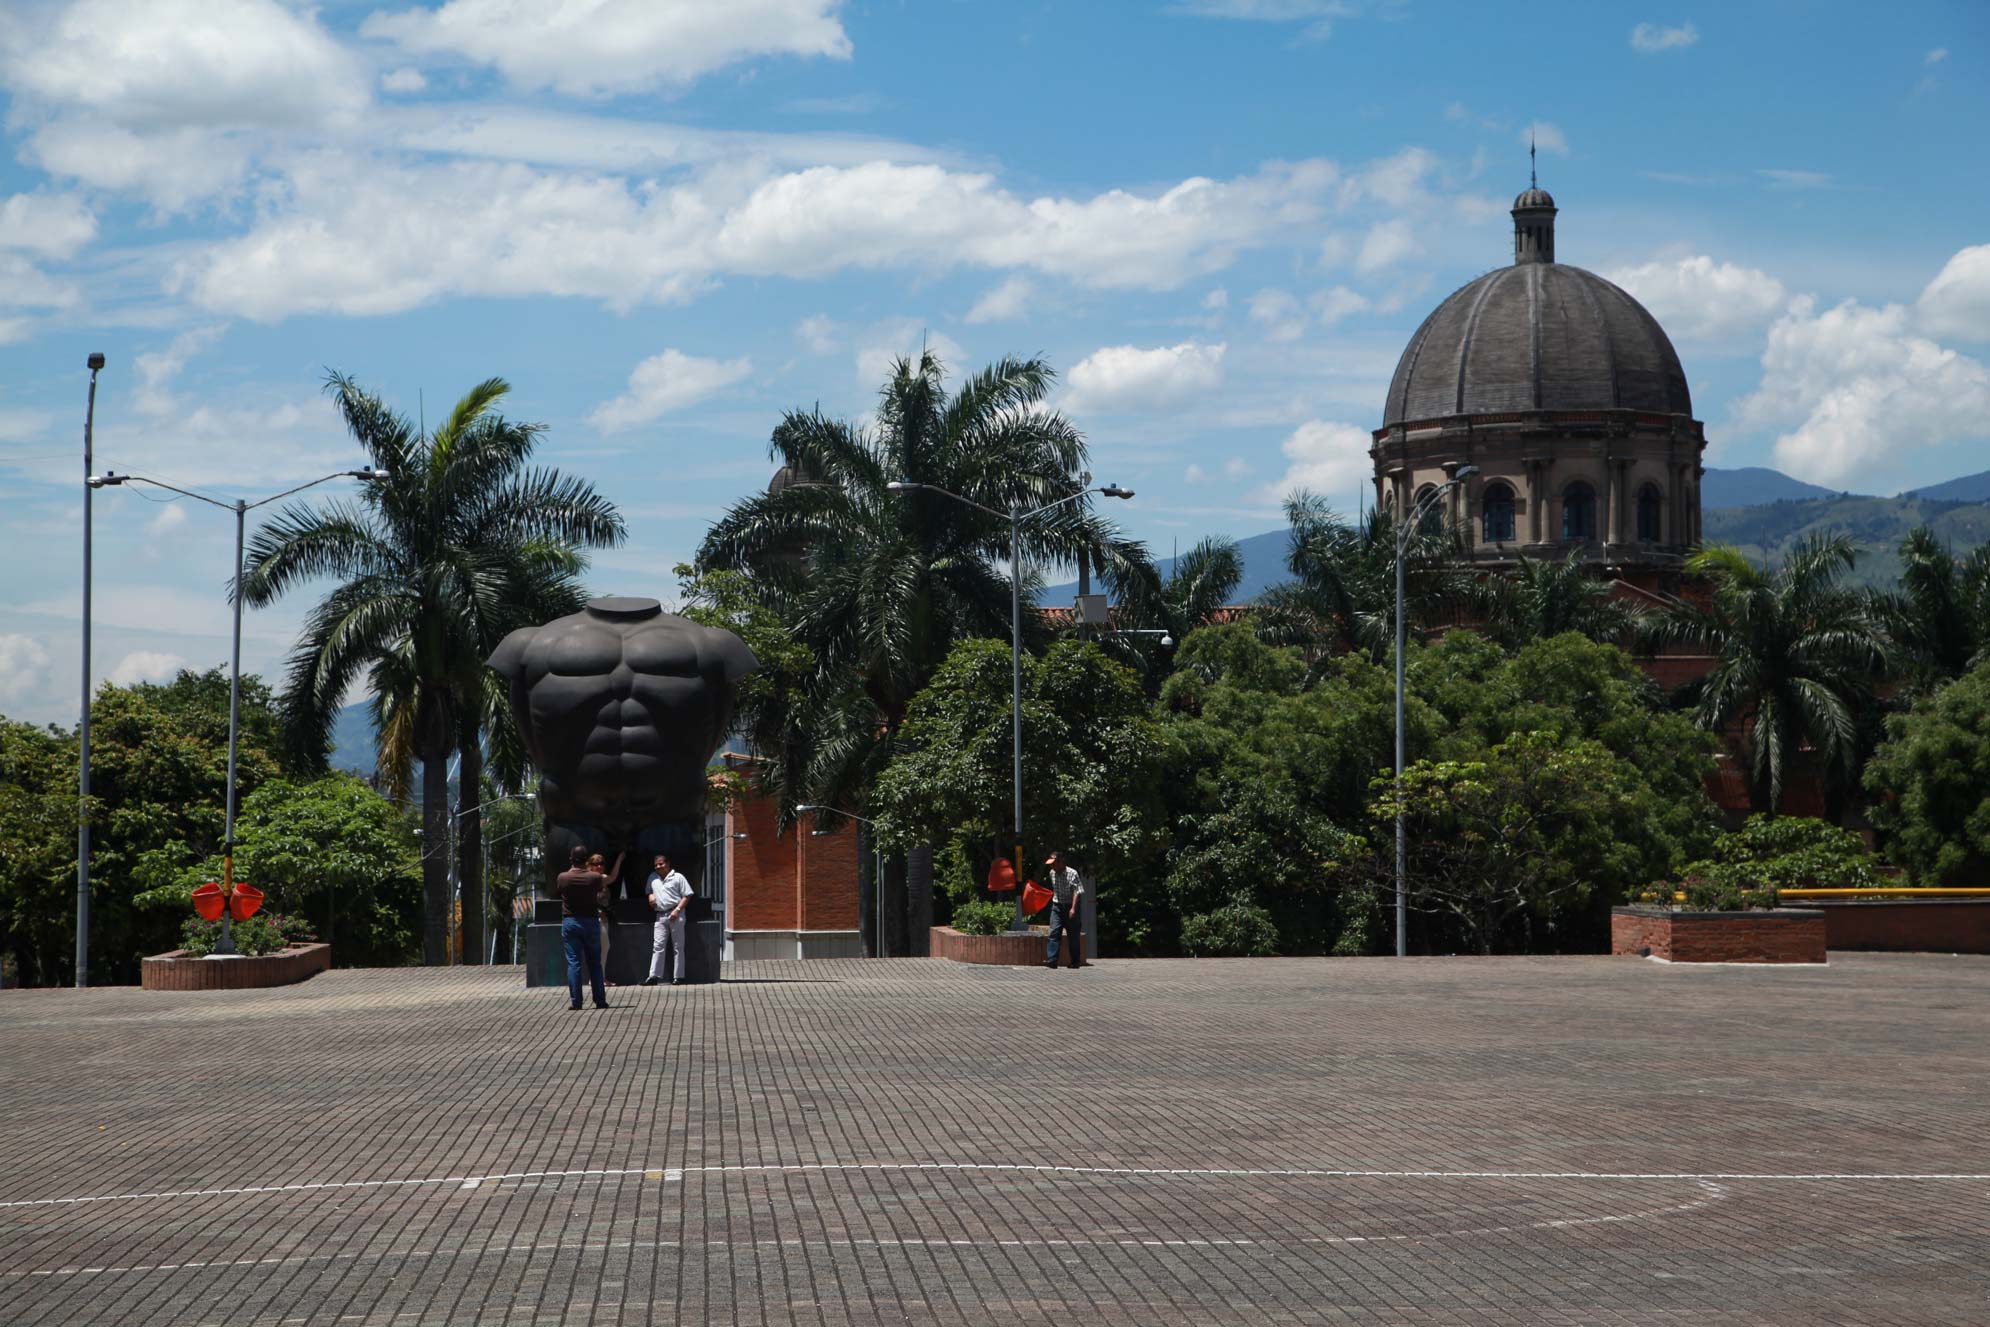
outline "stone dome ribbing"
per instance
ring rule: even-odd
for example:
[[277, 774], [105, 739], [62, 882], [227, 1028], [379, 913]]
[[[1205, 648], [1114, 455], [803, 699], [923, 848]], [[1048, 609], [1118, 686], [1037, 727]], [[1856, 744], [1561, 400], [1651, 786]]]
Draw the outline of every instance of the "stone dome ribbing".
[[1527, 411], [1622, 410], [1691, 417], [1689, 386], [1676, 352], [1659, 323], [1634, 298], [1610, 282], [1583, 269], [1547, 261], [1521, 261], [1478, 278], [1444, 300], [1416, 331], [1399, 361], [1387, 397], [1384, 426], [1456, 416]]

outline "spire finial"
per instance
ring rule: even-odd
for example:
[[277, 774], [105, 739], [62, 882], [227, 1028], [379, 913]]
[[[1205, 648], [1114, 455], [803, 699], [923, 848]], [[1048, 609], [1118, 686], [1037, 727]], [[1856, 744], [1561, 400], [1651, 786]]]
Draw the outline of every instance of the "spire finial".
[[1530, 187], [1538, 187], [1538, 181], [1536, 173], [1536, 155], [1535, 132], [1530, 125]]

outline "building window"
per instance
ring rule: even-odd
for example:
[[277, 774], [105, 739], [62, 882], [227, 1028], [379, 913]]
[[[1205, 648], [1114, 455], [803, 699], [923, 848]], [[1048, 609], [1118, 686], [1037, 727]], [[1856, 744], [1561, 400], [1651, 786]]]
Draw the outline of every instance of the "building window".
[[1423, 512], [1418, 521], [1420, 533], [1429, 536], [1441, 534], [1444, 528], [1444, 519], [1441, 502], [1432, 501], [1437, 492], [1436, 486], [1427, 484], [1418, 490], [1412, 510]]
[[711, 903], [713, 917], [723, 918], [726, 893], [726, 851], [729, 839], [727, 818], [722, 812], [708, 816], [705, 823], [705, 869], [699, 892]]
[[1655, 485], [1647, 483], [1640, 490], [1637, 502], [1637, 537], [1640, 542], [1657, 543], [1661, 538], [1662, 496]]
[[1509, 542], [1515, 540], [1515, 497], [1512, 489], [1506, 483], [1495, 483], [1487, 486], [1482, 499], [1482, 539], [1487, 543]]
[[1596, 538], [1595, 509], [1595, 496], [1593, 488], [1585, 482], [1578, 481], [1566, 486], [1563, 496], [1563, 539], [1570, 542], [1592, 540]]

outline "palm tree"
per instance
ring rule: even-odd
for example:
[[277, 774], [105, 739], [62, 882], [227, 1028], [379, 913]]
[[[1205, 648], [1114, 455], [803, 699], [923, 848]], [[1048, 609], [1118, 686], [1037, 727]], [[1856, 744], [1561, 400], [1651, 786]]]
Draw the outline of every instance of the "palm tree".
[[1244, 575], [1243, 560], [1236, 541], [1226, 537], [1205, 537], [1186, 553], [1177, 558], [1158, 595], [1160, 624], [1178, 640], [1197, 627], [1214, 621], [1219, 610], [1229, 605]]
[[[583, 548], [614, 546], [624, 538], [624, 524], [610, 503], [585, 482], [528, 464], [543, 426], [509, 421], [496, 411], [509, 385], [496, 377], [475, 386], [428, 437], [345, 375], [332, 373], [325, 384], [347, 427], [384, 477], [358, 499], [286, 506], [250, 543], [244, 593], [249, 604], [269, 604], [300, 584], [326, 576], [340, 581], [312, 610], [289, 662], [281, 707], [293, 752], [307, 764], [322, 766], [332, 723], [348, 692], [364, 678], [370, 685], [381, 772], [395, 796], [406, 797], [414, 762], [422, 766], [424, 962], [445, 962], [449, 928], [448, 767], [452, 752], [460, 757], [459, 786], [472, 794], [482, 786], [483, 732], [498, 714], [484, 659], [509, 630], [578, 609]], [[463, 879], [482, 881], [481, 838], [477, 816], [463, 816]], [[465, 931], [481, 934], [483, 890], [465, 890]]]
[[1743, 725], [1754, 805], [1772, 815], [1778, 811], [1795, 754], [1805, 743], [1818, 754], [1828, 791], [1848, 788], [1856, 775], [1862, 714], [1887, 663], [1886, 650], [1866, 602], [1840, 583], [1856, 562], [1855, 548], [1845, 536], [1811, 536], [1797, 542], [1788, 558], [1772, 572], [1759, 567], [1730, 545], [1696, 550], [1684, 564], [1689, 574], [1706, 579], [1707, 602], [1683, 601], [1652, 617], [1646, 630], [1654, 645], [1692, 644], [1716, 656], [1711, 673], [1688, 689], [1699, 725], [1716, 733], [1737, 722]]
[[[1380, 660], [1390, 650], [1394, 637], [1396, 522], [1389, 511], [1373, 508], [1357, 523], [1335, 514], [1319, 496], [1301, 491], [1287, 498], [1285, 508], [1291, 532], [1287, 564], [1295, 579], [1260, 596], [1259, 631], [1269, 643], [1300, 646], [1316, 653], [1358, 649]], [[1405, 587], [1407, 620], [1415, 630], [1428, 630], [1452, 619], [1470, 591], [1471, 577], [1453, 564], [1462, 544], [1457, 533], [1432, 520], [1410, 534], [1406, 550]]]
[[1966, 558], [1959, 558], [1926, 526], [1917, 526], [1903, 540], [1899, 550], [1901, 565], [1898, 591], [1874, 598], [1873, 610], [1915, 670], [1930, 681], [1955, 678], [1981, 662], [1990, 648], [1990, 546], [1979, 547]]
[[1510, 573], [1490, 575], [1473, 588], [1473, 609], [1487, 634], [1508, 649], [1516, 649], [1527, 642], [1575, 631], [1597, 642], [1621, 643], [1631, 635], [1639, 620], [1638, 611], [1613, 595], [1611, 583], [1596, 575], [1593, 568], [1574, 557], [1555, 562], [1522, 557]]
[[[875, 426], [866, 429], [810, 411], [790, 411], [773, 430], [770, 451], [787, 480], [735, 505], [710, 530], [697, 557], [700, 569], [745, 572], [814, 659], [815, 675], [790, 720], [782, 752], [771, 752], [785, 801], [854, 806], [883, 763], [909, 706], [959, 640], [1010, 635], [1009, 521], [928, 491], [892, 492], [886, 486], [901, 480], [938, 487], [998, 511], [1042, 506], [1079, 490], [1088, 450], [1078, 430], [1044, 403], [1056, 375], [1041, 359], [996, 361], [949, 393], [940, 359], [924, 351], [917, 360], [899, 359], [880, 393]], [[1121, 597], [1152, 594], [1155, 577], [1144, 550], [1079, 500], [1024, 525], [1025, 590], [1037, 583], [1029, 564], [1070, 563], [1083, 555]], [[1033, 614], [1023, 622], [1027, 640], [1046, 636]]]

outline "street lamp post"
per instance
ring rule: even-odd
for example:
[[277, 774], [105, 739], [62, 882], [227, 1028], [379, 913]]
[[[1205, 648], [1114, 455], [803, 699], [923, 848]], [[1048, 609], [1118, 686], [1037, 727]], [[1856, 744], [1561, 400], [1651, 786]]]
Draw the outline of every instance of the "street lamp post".
[[93, 420], [97, 378], [106, 361], [102, 352], [91, 352], [86, 361], [90, 374], [84, 438], [85, 504], [83, 519], [81, 698], [79, 741], [78, 876], [76, 902], [75, 987], [88, 987], [90, 903], [89, 882], [90, 837], [89, 778], [91, 703], [92, 500], [95, 487], [89, 481], [93, 463]]
[[[877, 842], [875, 821], [842, 809], [819, 804], [802, 804], [795, 807], [797, 813], [823, 814], [830, 813], [844, 816], [871, 829], [873, 837], [874, 863], [873, 902], [873, 943], [877, 957], [885, 957], [882, 909], [882, 878], [884, 854], [881, 845]], [[830, 831], [816, 829], [811, 834], [825, 834]]]
[[[453, 883], [454, 911], [461, 911], [464, 894], [472, 883], [462, 878], [461, 865], [456, 846], [461, 833], [461, 821], [487, 807], [511, 800], [535, 800], [537, 793], [504, 794], [467, 808], [462, 808], [464, 793], [459, 784], [457, 801], [458, 809], [450, 816], [451, 831], [447, 847], [450, 872]], [[475, 887], [486, 892], [485, 905], [478, 910], [483, 926], [488, 931], [487, 881], [478, 881]], [[459, 943], [451, 917], [451, 937], [448, 950], [449, 964], [453, 966]], [[476, 953], [485, 954], [484, 934], [476, 937]], [[467, 953], [471, 938], [466, 935], [460, 937], [460, 945]]]
[[1401, 802], [1405, 755], [1404, 719], [1405, 713], [1405, 562], [1408, 545], [1423, 519], [1447, 491], [1479, 471], [1477, 466], [1464, 466], [1418, 501], [1394, 531], [1395, 613], [1395, 693], [1394, 780], [1397, 805], [1395, 820], [1395, 948], [1397, 957], [1406, 957], [1406, 827]]
[[[1027, 931], [1027, 919], [1022, 906], [1020, 886], [1024, 875], [1023, 861], [1022, 718], [1020, 674], [1020, 531], [1022, 522], [1094, 493], [1126, 500], [1133, 498], [1134, 491], [1112, 484], [1090, 487], [1026, 512], [1013, 500], [1006, 515], [1010, 525], [1012, 597], [1013, 811], [1015, 847], [1014, 858], [1019, 889], [1011, 932]], [[886, 484], [887, 492], [900, 493], [922, 490], [933, 492], [1001, 519], [1005, 513], [935, 485], [903, 480]]]
[[[386, 475], [369, 468], [332, 473], [252, 503], [240, 499], [230, 502], [146, 477], [108, 472], [102, 476], [87, 476], [86, 486], [91, 489], [141, 483], [173, 492], [234, 513], [236, 524], [229, 727], [225, 823], [223, 849], [223, 897], [227, 897], [233, 889], [232, 863], [237, 809], [237, 759], [239, 735], [239, 697], [241, 674], [241, 628], [243, 605], [242, 590], [246, 513], [336, 478], [352, 478], [367, 481], [385, 480]], [[234, 955], [231, 912], [224, 909], [222, 938], [215, 952], [220, 955]]]

